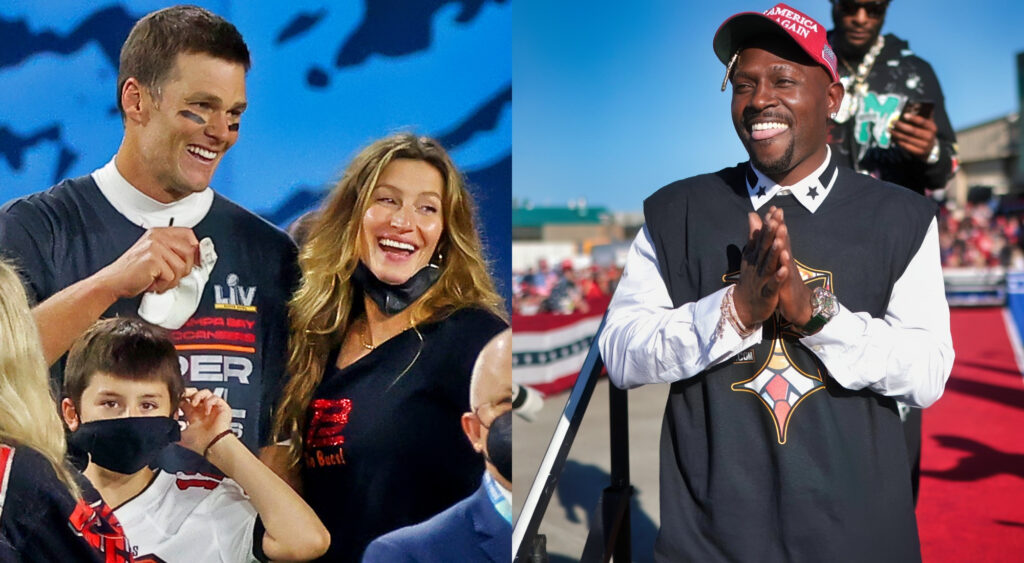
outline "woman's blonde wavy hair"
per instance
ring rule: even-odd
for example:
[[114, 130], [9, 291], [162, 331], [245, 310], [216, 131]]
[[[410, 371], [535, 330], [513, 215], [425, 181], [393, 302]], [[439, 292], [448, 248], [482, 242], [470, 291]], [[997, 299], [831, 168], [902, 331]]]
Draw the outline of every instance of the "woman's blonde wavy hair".
[[444, 225], [437, 247], [440, 260], [441, 274], [437, 282], [411, 306], [412, 323], [417, 324], [440, 319], [463, 307], [480, 307], [506, 319], [503, 303], [488, 272], [474, 218], [475, 209], [462, 177], [446, 152], [435, 139], [402, 133], [381, 139], [369, 145], [356, 156], [313, 219], [299, 256], [302, 278], [300, 286], [290, 302], [289, 380], [275, 418], [274, 433], [278, 440], [290, 439], [289, 458], [293, 465], [300, 460], [307, 408], [322, 377], [329, 352], [340, 343], [350, 324], [363, 306], [350, 280], [359, 260], [359, 251], [363, 244], [362, 219], [371, 202], [371, 193], [385, 167], [395, 159], [411, 159], [425, 162], [438, 170], [444, 180], [441, 209]]
[[56, 474], [75, 498], [80, 498], [80, 490], [65, 462], [66, 442], [63, 424], [49, 382], [49, 372], [43, 354], [37, 327], [28, 305], [27, 297], [18, 274], [9, 264], [0, 259], [0, 443], [31, 448], [43, 455], [52, 466]]

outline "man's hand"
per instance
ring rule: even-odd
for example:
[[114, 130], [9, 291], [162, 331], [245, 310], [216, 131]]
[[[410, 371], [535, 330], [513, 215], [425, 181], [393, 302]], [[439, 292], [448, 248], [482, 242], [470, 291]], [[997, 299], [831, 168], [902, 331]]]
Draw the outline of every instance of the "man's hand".
[[780, 225], [781, 210], [773, 206], [769, 210], [763, 221], [756, 212], [748, 213], [749, 238], [743, 250], [739, 280], [734, 290], [733, 299], [740, 322], [746, 327], [751, 328], [764, 321], [772, 315], [778, 304], [780, 284], [788, 274], [784, 266], [780, 268], [780, 252], [782, 248], [777, 238], [777, 231]]
[[933, 119], [910, 114], [903, 114], [900, 118], [894, 121], [891, 131], [891, 136], [898, 146], [921, 161], [927, 160], [937, 141], [937, 126]]
[[232, 414], [231, 408], [225, 400], [215, 395], [208, 389], [199, 390], [195, 388], [187, 388], [180, 404], [182, 410], [188, 422], [188, 427], [181, 433], [181, 445], [190, 449], [200, 455], [204, 454], [207, 447], [218, 434], [230, 429]]
[[779, 255], [780, 265], [780, 271], [785, 271], [785, 277], [781, 280], [778, 295], [778, 309], [782, 317], [799, 327], [806, 325], [810, 321], [813, 310], [811, 303], [811, 291], [804, 282], [793, 257], [790, 240], [788, 236], [788, 228], [785, 223], [783, 211], [780, 209], [776, 215], [779, 225], [776, 230], [776, 241], [780, 247]]
[[193, 267], [199, 260], [199, 242], [191, 229], [183, 227], [160, 227], [150, 229], [116, 260], [96, 274], [103, 284], [119, 298], [132, 298], [146, 291], [162, 292], [177, 286], [179, 281], [190, 273]]

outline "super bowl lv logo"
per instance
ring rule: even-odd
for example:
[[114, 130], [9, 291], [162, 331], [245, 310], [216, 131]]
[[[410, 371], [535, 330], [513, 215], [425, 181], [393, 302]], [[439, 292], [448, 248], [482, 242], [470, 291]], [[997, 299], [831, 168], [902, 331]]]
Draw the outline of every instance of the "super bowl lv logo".
[[[779, 444], [785, 444], [790, 424], [798, 407], [813, 394], [824, 389], [824, 369], [816, 358], [798, 342], [800, 335], [792, 329], [792, 324], [776, 313], [763, 324], [761, 342], [737, 357], [735, 363], [753, 364], [755, 369], [752, 377], [731, 384], [731, 390], [754, 395], [764, 407], [774, 423]], [[796, 265], [804, 283], [812, 288], [820, 286], [833, 293], [831, 272], [813, 269], [797, 261]], [[723, 281], [735, 283], [740, 275], [736, 272], [723, 276]]]
[[241, 286], [238, 275], [234, 273], [230, 273], [226, 279], [226, 285], [214, 284], [215, 300], [215, 308], [249, 312], [256, 312], [258, 308], [254, 305], [257, 287], [253, 286]]

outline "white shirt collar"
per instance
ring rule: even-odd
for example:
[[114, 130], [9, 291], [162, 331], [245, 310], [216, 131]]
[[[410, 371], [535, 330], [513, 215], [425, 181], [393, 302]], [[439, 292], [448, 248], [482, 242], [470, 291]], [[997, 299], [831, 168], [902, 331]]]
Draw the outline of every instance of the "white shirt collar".
[[94, 171], [91, 176], [104, 196], [113, 207], [129, 221], [143, 228], [160, 227], [169, 226], [173, 218], [173, 226], [193, 227], [205, 217], [211, 207], [214, 197], [214, 191], [208, 187], [203, 191], [191, 194], [180, 200], [167, 204], [154, 200], [137, 189], [122, 176], [112, 158], [105, 166]]
[[838, 176], [838, 168], [831, 160], [831, 149], [826, 144], [826, 153], [824, 161], [818, 168], [806, 177], [789, 186], [781, 186], [763, 174], [751, 162], [746, 177], [747, 189], [753, 208], [757, 210], [781, 192], [787, 190], [806, 208], [813, 214], [829, 194]]

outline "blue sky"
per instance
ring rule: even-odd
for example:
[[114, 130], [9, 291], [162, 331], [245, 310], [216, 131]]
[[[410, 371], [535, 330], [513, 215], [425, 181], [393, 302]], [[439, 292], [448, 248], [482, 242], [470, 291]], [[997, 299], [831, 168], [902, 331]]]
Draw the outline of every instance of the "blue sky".
[[[729, 0], [702, 2], [664, 0], [630, 3], [571, 0], [516, 0], [513, 5], [514, 110], [513, 115], [513, 197], [540, 205], [563, 205], [569, 200], [585, 196], [591, 205], [603, 205], [615, 210], [640, 210], [643, 198], [673, 180], [729, 166], [747, 159], [729, 118], [729, 93], [718, 90], [725, 71], [710, 49], [718, 25], [734, 12], [770, 9], [773, 3]], [[975, 2], [892, 0], [883, 30], [909, 40], [912, 49], [932, 64], [942, 84], [951, 121], [957, 130], [1018, 111], [1016, 53], [1024, 50], [1024, 2], [1003, 0]], [[832, 28], [830, 3], [826, 0], [792, 0], [789, 4]]]

